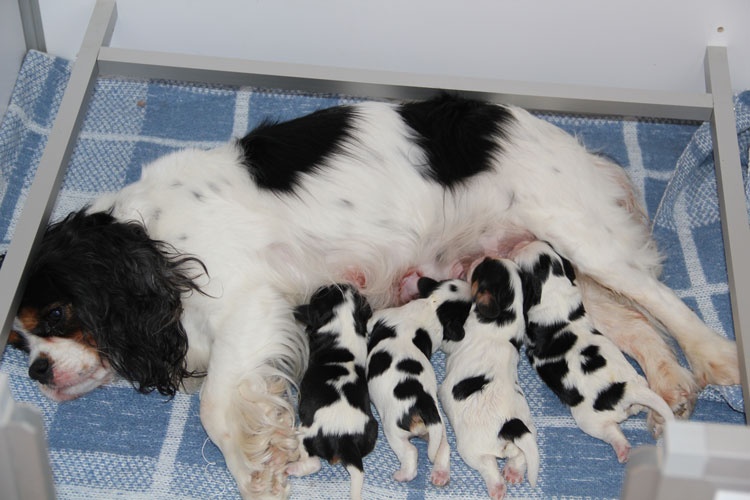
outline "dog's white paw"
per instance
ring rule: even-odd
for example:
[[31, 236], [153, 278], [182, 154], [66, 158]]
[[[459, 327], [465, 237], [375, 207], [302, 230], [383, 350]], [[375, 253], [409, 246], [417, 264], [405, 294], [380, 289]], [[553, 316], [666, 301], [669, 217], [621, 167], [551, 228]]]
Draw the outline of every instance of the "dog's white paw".
[[711, 384], [718, 385], [735, 385], [740, 383], [740, 375], [737, 348], [735, 342], [729, 340], [714, 333], [707, 341], [703, 342], [696, 348], [686, 353], [689, 363], [697, 381], [701, 388]]
[[440, 469], [434, 468], [431, 474], [430, 480], [433, 485], [440, 487], [446, 486], [449, 482], [450, 478], [450, 470]]
[[[650, 388], [665, 400], [667, 404], [672, 410], [677, 419], [688, 419], [694, 410], [700, 388], [691, 371], [680, 365], [673, 359], [665, 359], [658, 366], [655, 372], [647, 374]], [[658, 437], [663, 430], [664, 420], [657, 412], [649, 410], [647, 420], [647, 425], [654, 437]]]

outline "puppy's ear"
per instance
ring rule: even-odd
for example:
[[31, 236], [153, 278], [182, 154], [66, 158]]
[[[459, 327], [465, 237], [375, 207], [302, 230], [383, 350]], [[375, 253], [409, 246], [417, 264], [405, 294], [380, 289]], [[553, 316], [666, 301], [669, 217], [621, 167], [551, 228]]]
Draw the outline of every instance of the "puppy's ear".
[[29, 349], [28, 343], [22, 335], [15, 331], [11, 330], [9, 334], [8, 341], [7, 339], [8, 344], [15, 348], [19, 349], [28, 353]]
[[532, 272], [521, 270], [520, 275], [522, 284], [523, 296], [523, 308], [524, 314], [526, 317], [530, 308], [538, 304], [541, 300], [542, 283], [538, 276], [537, 276]]
[[310, 305], [308, 304], [298, 305], [294, 310], [293, 313], [295, 320], [304, 325], [304, 326], [308, 326], [310, 323]]
[[308, 333], [316, 331], [321, 327], [331, 321], [334, 315], [333, 310], [324, 303], [311, 303], [297, 307], [294, 312], [295, 318], [306, 327]]
[[355, 327], [358, 334], [364, 337], [367, 337], [367, 324], [373, 313], [370, 305], [367, 299], [363, 296], [355, 292], [355, 300], [356, 304], [355, 317]]
[[476, 309], [478, 314], [485, 319], [495, 319], [500, 315], [501, 309], [495, 296], [488, 290], [480, 290], [475, 296]]
[[420, 277], [417, 283], [417, 287], [419, 292], [420, 298], [425, 298], [432, 294], [437, 287], [439, 286], [439, 282], [431, 278], [427, 277]]
[[560, 257], [562, 264], [564, 273], [571, 283], [576, 284], [576, 274], [573, 266], [571, 262], [567, 259], [561, 256]]
[[186, 370], [187, 336], [181, 323], [183, 293], [201, 292], [195, 280], [206, 271], [202, 263], [195, 258], [179, 254], [167, 244], [151, 239], [140, 224], [119, 222], [109, 214], [78, 212], [49, 227], [31, 269], [30, 287], [52, 284], [70, 303], [86, 334], [91, 335], [102, 356], [107, 359], [115, 371], [132, 383], [138, 391], [145, 393], [155, 390], [164, 395], [174, 396], [183, 378], [195, 375]]
[[458, 342], [462, 340], [465, 336], [465, 331], [464, 326], [471, 309], [471, 303], [466, 301], [449, 301], [440, 305], [437, 311], [437, 315], [440, 322], [443, 327], [443, 340]]

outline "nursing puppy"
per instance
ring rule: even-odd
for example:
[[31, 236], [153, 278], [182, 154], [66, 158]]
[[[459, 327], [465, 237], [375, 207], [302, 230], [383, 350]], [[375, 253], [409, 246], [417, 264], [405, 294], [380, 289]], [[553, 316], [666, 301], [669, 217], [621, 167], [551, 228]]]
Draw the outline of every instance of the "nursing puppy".
[[315, 291], [309, 304], [296, 307], [295, 317], [305, 325], [310, 347], [309, 365], [299, 387], [300, 436], [301, 440], [300, 460], [287, 466], [288, 474], [300, 476], [316, 472], [321, 468], [320, 456], [333, 464], [340, 461], [351, 475], [350, 495], [353, 500], [362, 498], [363, 478], [363, 457], [373, 450], [377, 437], [377, 424], [372, 413], [365, 377], [365, 364], [367, 356], [366, 335], [367, 321], [372, 313], [368, 302], [349, 285], [332, 285]]
[[[447, 355], [445, 379], [439, 390], [440, 400], [456, 435], [458, 452], [465, 462], [480, 473], [486, 484], [490, 498], [498, 500], [503, 498], [507, 490], [506, 482], [521, 483], [528, 464], [528, 478], [531, 485], [536, 486], [539, 466], [539, 455], [536, 440], [536, 431], [528, 404], [518, 382], [517, 365], [525, 331], [522, 286], [518, 268], [512, 261], [487, 258], [472, 271], [471, 278], [471, 290], [475, 301], [465, 325], [465, 336], [461, 338], [445, 339], [441, 348]], [[506, 457], [507, 460], [501, 476], [496, 459]], [[465, 281], [462, 286], [469, 287]]]
[[367, 370], [369, 392], [379, 414], [388, 443], [400, 461], [401, 468], [392, 475], [398, 481], [411, 481], [417, 474], [418, 451], [409, 440], [416, 436], [428, 439], [428, 458], [434, 464], [430, 479], [435, 486], [443, 486], [449, 482], [450, 470], [450, 452], [444, 424], [437, 406], [437, 381], [430, 359], [445, 337], [463, 336], [463, 325], [470, 307], [468, 289], [449, 282], [440, 285], [428, 278], [421, 278], [418, 282], [421, 298], [397, 308], [390, 308], [375, 312], [368, 325], [369, 332]]
[[[572, 415], [579, 427], [588, 434], [612, 445], [620, 462], [627, 461], [631, 446], [617, 424], [642, 410], [641, 404], [659, 413], [665, 421], [674, 419], [666, 402], [651, 390], [643, 377], [638, 374], [615, 345], [594, 328], [583, 306], [572, 264], [555, 252], [548, 243], [537, 241], [516, 250], [514, 258], [524, 272], [525, 294], [524, 306], [527, 311], [527, 356], [542, 379], [571, 410]], [[661, 428], [657, 427], [654, 434], [659, 434]]]

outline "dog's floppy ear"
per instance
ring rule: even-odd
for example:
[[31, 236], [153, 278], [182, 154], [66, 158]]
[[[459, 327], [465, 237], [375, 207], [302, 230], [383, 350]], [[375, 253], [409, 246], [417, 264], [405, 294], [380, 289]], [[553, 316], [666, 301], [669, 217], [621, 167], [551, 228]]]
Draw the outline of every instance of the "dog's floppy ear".
[[323, 325], [329, 322], [333, 319], [333, 310], [329, 308], [325, 308], [318, 304], [311, 303], [298, 306], [294, 311], [294, 316], [297, 321], [304, 325], [308, 332], [313, 332], [320, 328]]
[[562, 262], [564, 273], [571, 283], [576, 284], [576, 274], [572, 264], [569, 260], [565, 258], [560, 255], [560, 258]]
[[425, 298], [432, 294], [437, 287], [439, 286], [439, 282], [431, 278], [427, 277], [420, 277], [417, 283], [417, 287], [419, 292], [420, 298]]
[[471, 303], [467, 301], [447, 301], [439, 306], [437, 310], [437, 315], [440, 322], [443, 327], [443, 339], [449, 341], [461, 341], [465, 336], [465, 331], [464, 326], [471, 309]]
[[200, 290], [195, 280], [207, 271], [198, 259], [180, 254], [167, 244], [150, 238], [139, 223], [118, 221], [108, 213], [101, 212], [89, 214], [80, 211], [49, 227], [30, 270], [29, 286], [40, 288], [50, 285], [70, 303], [86, 335], [90, 335], [102, 356], [107, 359], [115, 371], [128, 380], [141, 392], [147, 393], [155, 390], [164, 395], [175, 395], [183, 378], [195, 375], [186, 370], [187, 336], [181, 323], [182, 295]]
[[521, 270], [520, 275], [522, 284], [523, 296], [523, 307], [524, 315], [526, 316], [530, 308], [539, 303], [541, 299], [542, 283], [541, 279], [532, 271]]
[[483, 318], [491, 320], [496, 318], [500, 315], [501, 309], [495, 296], [490, 290], [480, 290], [474, 297], [477, 313]]

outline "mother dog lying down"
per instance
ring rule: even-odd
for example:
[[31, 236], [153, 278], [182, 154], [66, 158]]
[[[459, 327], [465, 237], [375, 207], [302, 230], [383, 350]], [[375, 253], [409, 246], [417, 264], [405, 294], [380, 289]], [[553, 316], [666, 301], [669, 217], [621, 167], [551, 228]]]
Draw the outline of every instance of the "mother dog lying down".
[[[464, 275], [467, 265], [481, 255], [502, 256], [521, 242], [540, 238], [549, 242], [576, 267], [586, 306], [595, 325], [641, 365], [653, 389], [683, 418], [690, 415], [698, 389], [707, 384], [735, 384], [739, 379], [735, 346], [709, 329], [674, 293], [657, 280], [660, 257], [649, 235], [648, 221], [624, 172], [617, 166], [584, 150], [573, 137], [522, 110], [443, 95], [429, 101], [401, 104], [367, 103], [331, 108], [285, 123], [263, 125], [237, 141], [210, 151], [186, 150], [170, 154], [145, 167], [141, 179], [118, 192], [100, 197], [84, 210], [50, 226], [30, 267], [28, 283], [10, 339], [13, 344], [29, 351], [29, 374], [53, 400], [73, 399], [120, 375], [131, 381], [138, 390], [173, 394], [193, 377], [205, 376], [201, 396], [201, 420], [212, 440], [220, 447], [244, 497], [277, 496], [287, 493], [286, 464], [299, 456], [289, 389], [302, 375], [307, 359], [306, 341], [292, 311], [321, 285], [345, 281], [356, 285], [376, 309], [409, 300], [410, 283], [420, 274], [440, 279]], [[690, 364], [690, 371], [682, 368], [649, 319], [676, 337]]]

